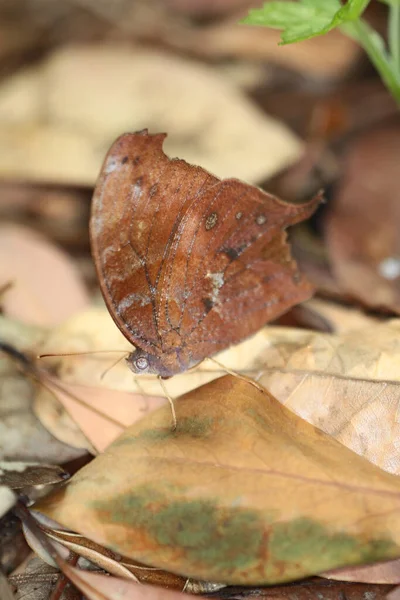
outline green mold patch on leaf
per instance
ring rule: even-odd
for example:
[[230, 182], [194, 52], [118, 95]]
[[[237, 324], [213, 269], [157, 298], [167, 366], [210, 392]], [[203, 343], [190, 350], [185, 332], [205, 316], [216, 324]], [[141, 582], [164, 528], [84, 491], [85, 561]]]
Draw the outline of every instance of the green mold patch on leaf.
[[[136, 438], [136, 440], [157, 442], [160, 441], [172, 440], [175, 438], [181, 438], [185, 436], [205, 439], [213, 431], [213, 421], [209, 418], [193, 418], [189, 417], [183, 419], [177, 423], [176, 429], [149, 429], [141, 431]], [[114, 442], [113, 446], [114, 448], [118, 445], [132, 444], [132, 438], [127, 439], [123, 437], [121, 437]]]
[[225, 376], [176, 400], [178, 428], [172, 432], [169, 407], [161, 408], [127, 430], [107, 451], [77, 473], [65, 487], [39, 503], [36, 509], [62, 524], [124, 555], [144, 563], [190, 577], [233, 584], [270, 584], [292, 580], [330, 569], [400, 557], [400, 482], [398, 478], [382, 471], [295, 415], [280, 404], [267, 392], [262, 392], [245, 381]]
[[[173, 555], [179, 552], [186, 554], [191, 562], [202, 564], [203, 569], [211, 572], [216, 564], [227, 571], [252, 569], [259, 558], [263, 543], [263, 532], [266, 528], [261, 515], [249, 510], [237, 508], [216, 509], [216, 502], [184, 499], [187, 490], [181, 489], [178, 494], [182, 499], [171, 502], [169, 494], [163, 497], [154, 489], [149, 486], [114, 499], [111, 512], [108, 502], [93, 502], [94, 509], [99, 511], [99, 519], [116, 524], [128, 524], [142, 530], [142, 535], [148, 537], [151, 545], [155, 545], [163, 549], [163, 554], [169, 553]], [[152, 515], [150, 522], [148, 516], [150, 511]]]

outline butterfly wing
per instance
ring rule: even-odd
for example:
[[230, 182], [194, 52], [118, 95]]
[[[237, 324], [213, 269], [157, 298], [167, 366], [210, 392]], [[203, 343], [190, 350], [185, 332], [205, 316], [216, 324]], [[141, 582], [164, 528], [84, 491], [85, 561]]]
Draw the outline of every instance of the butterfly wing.
[[301, 276], [287, 246], [285, 228], [310, 216], [320, 200], [320, 196], [303, 205], [288, 204], [250, 185], [232, 179], [221, 181], [204, 190], [188, 208], [180, 220], [164, 268], [158, 304], [162, 309], [158, 322], [163, 336], [166, 340], [172, 331], [179, 335], [180, 359], [186, 368], [247, 337], [294, 305], [310, 297], [313, 288]]
[[131, 343], [153, 354], [159, 354], [162, 346], [162, 336], [158, 326], [157, 291], [160, 285], [160, 275], [182, 211], [187, 201], [218, 180], [201, 168], [193, 167], [181, 160], [171, 160], [161, 151], [165, 134], [148, 135], [146, 130], [139, 133], [122, 135], [112, 146], [105, 159], [93, 196], [90, 226], [92, 252], [102, 293], [110, 313], [119, 328]]
[[311, 215], [319, 199], [304, 205], [291, 205], [237, 180], [220, 180], [201, 168], [190, 165], [183, 160], [169, 159], [161, 149], [165, 135], [150, 135], [144, 132], [122, 135], [112, 146], [105, 160], [93, 197], [90, 227], [92, 251], [102, 292], [111, 315], [119, 328], [131, 343], [153, 358], [153, 371], [166, 376], [182, 371], [222, 349], [245, 338], [294, 304], [310, 296], [311, 287], [302, 281], [286, 244], [284, 228]]

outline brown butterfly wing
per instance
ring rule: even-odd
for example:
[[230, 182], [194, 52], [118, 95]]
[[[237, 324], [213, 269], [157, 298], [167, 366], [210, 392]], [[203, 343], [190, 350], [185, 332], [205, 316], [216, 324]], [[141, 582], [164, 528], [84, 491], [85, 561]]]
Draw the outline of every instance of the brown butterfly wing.
[[[288, 204], [248, 184], [232, 179], [222, 181], [204, 190], [187, 209], [178, 226], [162, 275], [159, 326], [163, 337], [167, 340], [171, 332], [179, 332], [180, 360], [186, 368], [247, 337], [295, 304], [309, 298], [313, 288], [302, 279], [295, 262], [291, 257], [283, 228], [298, 222], [311, 215], [320, 199], [301, 205]], [[164, 346], [167, 353], [173, 349]]]
[[157, 294], [160, 284], [160, 273], [168, 253], [168, 248], [181, 212], [188, 198], [193, 198], [203, 188], [214, 183], [218, 180], [200, 168], [195, 168], [180, 160], [171, 160], [162, 152], [163, 134], [151, 136], [145, 132], [123, 135], [114, 143], [106, 157], [94, 192], [90, 225], [92, 252], [102, 292], [111, 315], [119, 328], [131, 343], [145, 349], [152, 354], [158, 354], [161, 350], [162, 341], [157, 322]]
[[295, 264], [291, 259], [282, 229], [309, 216], [316, 206], [318, 198], [303, 206], [289, 205], [253, 187], [236, 180], [221, 181], [199, 167], [191, 166], [181, 160], [171, 160], [161, 151], [165, 135], [150, 136], [146, 132], [127, 134], [118, 139], [109, 151], [96, 187], [92, 205], [91, 226], [92, 250], [103, 295], [111, 314], [119, 328], [130, 341], [152, 359], [152, 371], [167, 376], [183, 371], [206, 357], [248, 336], [292, 305], [305, 299], [311, 294], [310, 285], [300, 280]]

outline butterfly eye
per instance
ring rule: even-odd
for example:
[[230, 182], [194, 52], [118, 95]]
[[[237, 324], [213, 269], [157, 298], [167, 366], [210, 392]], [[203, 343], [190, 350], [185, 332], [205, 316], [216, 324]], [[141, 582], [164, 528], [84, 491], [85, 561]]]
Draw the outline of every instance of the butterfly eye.
[[135, 367], [139, 370], [143, 370], [147, 369], [149, 365], [148, 360], [144, 357], [140, 357], [136, 360], [135, 361]]

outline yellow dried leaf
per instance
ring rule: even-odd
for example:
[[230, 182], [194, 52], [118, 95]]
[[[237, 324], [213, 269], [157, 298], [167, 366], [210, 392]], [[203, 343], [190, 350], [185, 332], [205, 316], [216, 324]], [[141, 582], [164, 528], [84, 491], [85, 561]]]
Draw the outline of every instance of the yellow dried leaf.
[[67, 46], [55, 52], [34, 71], [28, 69], [0, 86], [0, 172], [2, 176], [94, 185], [106, 150], [121, 132], [148, 128], [152, 131], [169, 131], [166, 152], [172, 156], [179, 156], [191, 163], [200, 165], [221, 177], [234, 176], [252, 182], [263, 180], [295, 161], [301, 153], [301, 143], [284, 125], [266, 115], [226, 78], [211, 67], [167, 53], [134, 49], [124, 46]]

